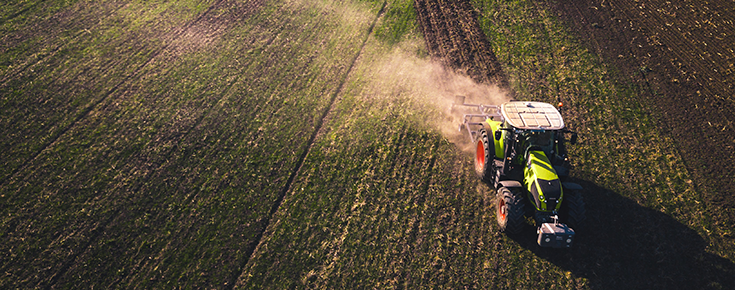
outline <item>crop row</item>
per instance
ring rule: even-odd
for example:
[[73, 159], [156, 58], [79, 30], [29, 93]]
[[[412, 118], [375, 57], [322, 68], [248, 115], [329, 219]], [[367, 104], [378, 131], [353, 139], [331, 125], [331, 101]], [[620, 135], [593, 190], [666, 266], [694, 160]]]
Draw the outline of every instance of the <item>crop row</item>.
[[[69, 7], [49, 18], [32, 24], [17, 23], [5, 23], [8, 41], [2, 51], [3, 71], [0, 93], [3, 97], [1, 124], [2, 135], [8, 137], [0, 141], [4, 149], [0, 179], [4, 183], [14, 173], [97, 105], [111, 95], [130, 77], [135, 77], [141, 67], [148, 63], [155, 54], [163, 49], [170, 35], [175, 35], [201, 11], [196, 9], [173, 10], [170, 3], [151, 2], [143, 3], [106, 2], [96, 5], [81, 3]], [[207, 5], [204, 3], [194, 3], [191, 5]]]
[[[291, 288], [428, 287], [463, 288], [676, 288], [682, 285], [725, 285], [733, 266], [704, 249], [709, 216], [695, 205], [698, 197], [678, 156], [636, 99], [637, 87], [609, 80], [617, 72], [600, 62], [536, 1], [472, 1], [517, 98], [554, 102], [560, 97], [565, 103], [564, 120], [582, 136], [580, 145], [571, 148], [576, 179], [586, 187], [592, 229], [581, 234], [574, 252], [546, 252], [535, 247], [532, 230], [516, 238], [496, 232], [492, 204], [494, 192], [478, 181], [460, 141], [442, 129], [453, 119], [445, 114], [446, 99], [472, 87], [464, 87], [430, 60], [414, 22], [411, 1], [261, 1], [222, 1], [202, 3], [132, 2], [110, 12], [98, 34], [79, 34], [69, 45], [53, 39], [58, 51], [12, 76], [2, 85], [4, 131], [25, 136], [1, 146], [11, 153], [0, 185], [2, 273], [1, 288], [98, 286], [134, 288]], [[22, 111], [21, 100], [57, 97], [59, 103], [76, 103], [66, 108], [38, 104], [38, 113]], [[40, 122], [51, 122], [57, 129], [34, 128]], [[28, 55], [8, 58], [23, 64]], [[24, 114], [43, 121], [22, 121]], [[382, 16], [368, 35], [377, 14]]]
[[[269, 3], [258, 5], [221, 1], [188, 23], [166, 9], [161, 17], [174, 17], [175, 21], [153, 18], [138, 28], [130, 23], [119, 24], [131, 32], [89, 39], [116, 49], [129, 47], [116, 41], [155, 42], [156, 38], [147, 38], [154, 23], [182, 23], [186, 27], [150, 51], [132, 68], [125, 62], [142, 57], [135, 47], [108, 56], [122, 71], [115, 75], [78, 68], [83, 75], [106, 76], [113, 85], [89, 94], [94, 101], [83, 100], [88, 111], [67, 126], [58, 137], [3, 185], [3, 271], [7, 275], [2, 284], [22, 286], [121, 285], [147, 287], [155, 285], [200, 286], [231, 285], [266, 223], [269, 209], [273, 206], [318, 120], [357, 52], [370, 23], [370, 13], [344, 13], [344, 7], [330, 7], [331, 2]], [[104, 47], [80, 44], [87, 52], [66, 56], [66, 63], [97, 62]], [[39, 78], [52, 78], [60, 68], [49, 66], [49, 71], [39, 72]], [[34, 95], [24, 91], [9, 99], [13, 100]], [[26, 83], [20, 80], [7, 86], [15, 90]], [[151, 7], [138, 7], [138, 16]], [[48, 89], [35, 95], [50, 96]], [[71, 91], [66, 98], [77, 98]], [[20, 112], [8, 111], [15, 118]], [[78, 74], [68, 80], [80, 80]], [[353, 17], [345, 23], [344, 15]]]
[[[493, 191], [476, 181], [469, 158], [436, 127], [452, 120], [442, 115], [447, 91], [430, 89], [442, 80], [420, 78], [432, 70], [423, 47], [412, 29], [396, 47], [378, 37], [369, 41], [336, 105], [284, 201], [265, 234], [262, 243], [237, 283], [248, 288], [287, 288], [291, 287], [346, 288], [372, 284], [382, 288], [395, 287], [495, 288], [676, 287], [682, 285], [726, 285], [733, 265], [705, 249], [708, 217], [696, 203], [700, 199], [667, 136], [658, 131], [648, 112], [637, 101], [638, 88], [630, 84], [610, 81], [610, 75], [618, 73], [589, 52], [542, 6], [530, 1], [476, 1], [484, 27], [519, 99], [551, 102], [564, 101], [566, 122], [582, 136], [580, 145], [570, 147], [575, 167], [574, 180], [585, 185], [591, 229], [580, 233], [579, 242], [571, 252], [550, 252], [537, 249], [532, 231], [512, 239], [495, 231], [492, 203]], [[414, 69], [403, 69], [407, 62], [417, 64]]]

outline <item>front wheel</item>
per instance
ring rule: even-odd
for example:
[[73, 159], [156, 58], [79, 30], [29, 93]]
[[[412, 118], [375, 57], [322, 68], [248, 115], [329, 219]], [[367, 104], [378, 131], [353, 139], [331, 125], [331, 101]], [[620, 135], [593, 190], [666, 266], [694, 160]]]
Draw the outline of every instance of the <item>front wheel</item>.
[[524, 219], [524, 205], [521, 192], [519, 188], [510, 189], [502, 186], [497, 192], [496, 201], [496, 215], [499, 227], [501, 232], [505, 232], [515, 234], [520, 232], [525, 224]]
[[570, 227], [576, 231], [584, 230], [585, 226], [586, 218], [585, 204], [580, 190], [568, 190], [564, 192], [564, 198], [561, 207], [562, 221], [566, 222]]

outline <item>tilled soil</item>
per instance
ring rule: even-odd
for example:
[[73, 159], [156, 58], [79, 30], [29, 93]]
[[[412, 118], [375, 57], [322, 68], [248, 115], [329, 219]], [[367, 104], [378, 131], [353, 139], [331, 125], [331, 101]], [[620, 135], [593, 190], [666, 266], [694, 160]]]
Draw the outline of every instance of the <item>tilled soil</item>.
[[442, 0], [438, 1], [416, 0], [414, 3], [420, 28], [425, 38], [430, 55], [434, 58], [439, 60], [449, 67], [466, 74], [478, 82], [498, 85], [500, 88], [507, 89], [509, 85], [507, 79], [483, 32], [480, 27], [473, 9], [469, 1], [454, 1]]
[[[703, 198], [707, 202], [706, 209], [719, 227], [732, 227], [735, 220], [735, 185], [732, 181], [735, 176], [735, 157], [732, 153], [735, 142], [735, 103], [732, 94], [735, 81], [735, 53], [733, 49], [735, 34], [732, 29], [735, 18], [735, 2], [722, 0], [708, 1], [696, 1], [690, 0], [676, 1], [654, 0], [648, 1], [585, 0], [581, 1], [547, 1], [548, 6], [552, 9], [585, 39], [590, 39], [585, 43], [605, 61], [620, 69], [622, 81], [632, 81], [638, 84], [642, 101], [658, 119], [663, 131], [671, 136]], [[735, 237], [723, 236], [733, 242]]]

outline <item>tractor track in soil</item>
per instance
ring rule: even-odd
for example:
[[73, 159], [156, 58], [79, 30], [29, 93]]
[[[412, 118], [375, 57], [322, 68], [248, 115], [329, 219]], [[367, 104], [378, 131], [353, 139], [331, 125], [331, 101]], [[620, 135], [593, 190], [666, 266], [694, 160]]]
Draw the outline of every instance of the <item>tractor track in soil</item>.
[[477, 16], [469, 1], [455, 1], [441, 0], [437, 1], [415, 0], [414, 5], [421, 30], [424, 36], [429, 53], [432, 58], [439, 59], [444, 65], [469, 76], [479, 83], [494, 84], [505, 90], [509, 89], [507, 77], [503, 72], [499, 62], [493, 53], [489, 43], [477, 20]]
[[[706, 210], [719, 227], [732, 227], [735, 223], [735, 185], [732, 181], [735, 177], [735, 155], [731, 154], [735, 144], [735, 101], [732, 95], [735, 78], [735, 53], [732, 47], [735, 37], [731, 29], [735, 21], [735, 4], [731, 1], [679, 1], [675, 3], [661, 0], [638, 2], [607, 0], [587, 0], [583, 1], [547, 1], [548, 6], [580, 34], [581, 38], [590, 39], [589, 49], [622, 71], [621, 81], [632, 81], [638, 85], [642, 101], [659, 121], [663, 131], [676, 141], [675, 146], [680, 153], [693, 180], [706, 203]], [[731, 249], [735, 237], [725, 237], [730, 243]]]

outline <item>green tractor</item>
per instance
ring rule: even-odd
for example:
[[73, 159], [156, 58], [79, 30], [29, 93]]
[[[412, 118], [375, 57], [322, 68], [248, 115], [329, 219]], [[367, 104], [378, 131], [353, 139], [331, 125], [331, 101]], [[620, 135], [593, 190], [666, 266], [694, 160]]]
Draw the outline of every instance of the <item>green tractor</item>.
[[496, 190], [496, 216], [500, 231], [512, 234], [520, 233], [527, 225], [526, 217], [532, 218], [537, 229], [537, 242], [541, 247], [568, 248], [573, 244], [575, 231], [584, 228], [585, 216], [584, 202], [581, 194], [582, 189], [581, 185], [565, 181], [570, 171], [565, 144], [565, 135], [571, 135], [569, 143], [573, 145], [577, 139], [577, 134], [566, 129], [560, 112], [552, 105], [540, 102], [508, 102], [499, 106], [491, 105], [466, 104], [463, 97], [461, 103], [453, 105], [453, 109], [459, 107], [470, 108], [472, 112], [464, 115], [460, 130], [467, 132], [475, 150], [475, 169], [480, 178]]

